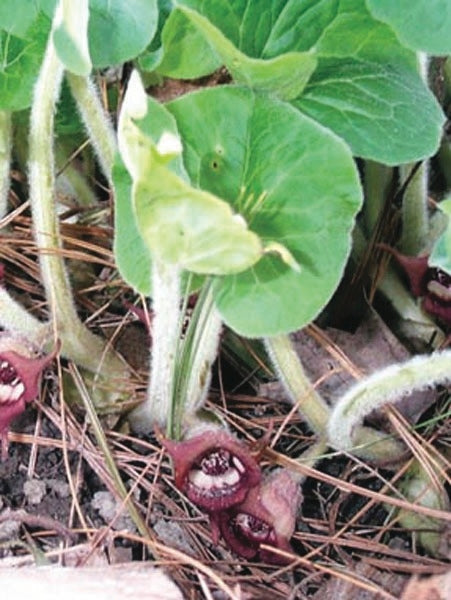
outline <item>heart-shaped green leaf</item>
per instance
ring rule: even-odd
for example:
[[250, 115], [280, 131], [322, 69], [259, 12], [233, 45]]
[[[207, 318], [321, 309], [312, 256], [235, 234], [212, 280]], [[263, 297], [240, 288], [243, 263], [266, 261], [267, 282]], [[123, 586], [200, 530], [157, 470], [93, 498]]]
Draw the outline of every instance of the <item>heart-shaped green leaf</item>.
[[400, 44], [391, 28], [373, 19], [366, 9], [363, 0], [348, 0], [341, 4], [336, 16], [318, 41], [316, 47], [319, 58], [318, 67], [301, 96], [293, 102], [296, 107], [328, 127], [346, 140], [356, 155], [392, 165], [419, 160], [431, 155], [438, 149], [444, 117], [437, 102], [420, 77], [415, 54]]
[[[165, 109], [147, 97], [137, 71], [131, 76], [121, 111], [118, 128], [118, 139], [121, 156], [133, 180], [131, 191], [133, 207], [139, 231], [153, 258], [160, 263], [173, 264], [184, 270], [200, 274], [229, 274], [244, 270], [258, 261], [264, 252], [264, 247], [258, 236], [248, 229], [244, 219], [239, 215], [235, 215], [229, 204], [212, 194], [194, 187], [169, 167], [170, 162], [181, 155], [182, 147], [179, 136], [166, 129], [156, 144], [152, 136], [144, 133], [137, 122], [149, 115], [149, 105], [153, 111], [162, 114]], [[268, 251], [278, 251], [285, 260], [292, 260], [290, 253], [279, 244], [268, 244]], [[172, 119], [168, 113], [164, 120]]]
[[243, 273], [215, 278], [214, 289], [216, 303], [225, 321], [240, 334], [257, 337], [295, 330], [311, 321], [325, 305], [339, 282], [350, 248], [350, 234], [356, 213], [361, 204], [361, 192], [358, 175], [348, 147], [338, 138], [285, 103], [247, 89], [227, 86], [189, 94], [169, 103], [167, 107], [174, 116], [185, 147], [185, 165], [193, 183], [229, 202], [235, 211], [243, 215], [252, 230], [265, 242], [275, 241], [286, 247], [302, 269], [297, 271], [283, 262], [280, 254], [269, 254]]

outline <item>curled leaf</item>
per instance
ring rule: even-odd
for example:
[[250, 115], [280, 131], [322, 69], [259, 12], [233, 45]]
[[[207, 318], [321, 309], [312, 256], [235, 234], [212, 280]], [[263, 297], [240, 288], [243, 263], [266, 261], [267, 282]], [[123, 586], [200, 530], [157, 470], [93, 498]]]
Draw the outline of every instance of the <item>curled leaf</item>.
[[134, 72], [131, 77], [124, 100], [119, 121], [119, 148], [124, 162], [133, 180], [131, 194], [138, 229], [153, 258], [164, 263], [177, 265], [185, 270], [200, 274], [225, 275], [239, 273], [252, 267], [266, 252], [277, 252], [287, 264], [298, 267], [290, 252], [282, 244], [269, 242], [265, 247], [259, 236], [249, 228], [248, 224], [241, 214], [235, 213], [230, 204], [212, 193], [194, 187], [175, 171], [170, 162], [180, 157], [183, 148], [180, 138], [174, 132], [164, 131], [157, 140], [152, 139], [140, 127], [139, 119], [144, 119], [149, 110], [149, 102], [138, 74]]

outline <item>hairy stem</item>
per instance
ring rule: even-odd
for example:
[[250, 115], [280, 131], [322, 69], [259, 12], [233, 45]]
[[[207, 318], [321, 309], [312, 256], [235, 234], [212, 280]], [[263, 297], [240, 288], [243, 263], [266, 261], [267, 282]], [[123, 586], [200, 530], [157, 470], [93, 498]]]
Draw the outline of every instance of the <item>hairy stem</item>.
[[130, 422], [134, 430], [140, 432], [147, 432], [155, 425], [162, 427], [166, 426], [171, 415], [174, 391], [175, 364], [180, 333], [181, 313], [180, 271], [178, 266], [169, 264], [154, 260], [152, 264], [152, 306], [154, 314], [152, 325], [152, 338], [150, 379], [146, 401], [133, 411], [130, 417]]
[[10, 167], [11, 157], [12, 135], [12, 126], [11, 113], [8, 111], [0, 111], [0, 220], [7, 214], [8, 208], [8, 198], [10, 183]]
[[[424, 161], [417, 169], [407, 186], [404, 194], [402, 208], [402, 234], [400, 246], [400, 250], [407, 255], [418, 255], [427, 245], [429, 229], [427, 202], [428, 178], [428, 165]], [[404, 183], [411, 175], [412, 171], [416, 166], [416, 164], [400, 165], [401, 183]]]
[[285, 388], [293, 404], [297, 406], [306, 421], [314, 432], [321, 435], [325, 434], [330, 411], [326, 403], [314, 387], [306, 374], [297, 354], [288, 335], [273, 336], [265, 339], [266, 349], [278, 376]]
[[355, 452], [361, 456], [360, 452], [356, 451], [355, 445], [372, 444], [378, 440], [383, 439], [382, 444], [376, 444], [374, 449], [370, 446], [363, 450], [366, 457], [380, 460], [384, 458], [391, 461], [396, 453], [398, 457], [403, 450], [398, 441], [388, 439], [387, 435], [372, 429], [360, 427], [365, 417], [375, 410], [379, 409], [388, 403], [397, 401], [407, 394], [439, 384], [449, 383], [451, 379], [451, 351], [447, 350], [424, 356], [417, 356], [403, 363], [394, 364], [380, 370], [359, 382], [348, 390], [333, 408], [328, 427], [330, 444], [336, 449]]
[[97, 88], [90, 78], [67, 73], [67, 79], [72, 93], [76, 101], [78, 109], [88, 132], [102, 170], [107, 179], [111, 184], [112, 169], [117, 146], [114, 131], [110, 120], [101, 103]]
[[62, 245], [54, 196], [55, 184], [53, 138], [55, 106], [59, 96], [63, 74], [63, 67], [57, 56], [50, 34], [44, 58], [35, 88], [30, 123], [29, 148], [29, 167], [30, 197], [35, 238], [39, 251], [41, 273], [52, 320], [55, 324], [62, 343], [62, 353], [83, 367], [95, 372], [101, 369], [110, 377], [124, 377], [124, 365], [111, 350], [107, 350], [103, 341], [88, 330], [80, 320], [77, 314], [62, 253]]

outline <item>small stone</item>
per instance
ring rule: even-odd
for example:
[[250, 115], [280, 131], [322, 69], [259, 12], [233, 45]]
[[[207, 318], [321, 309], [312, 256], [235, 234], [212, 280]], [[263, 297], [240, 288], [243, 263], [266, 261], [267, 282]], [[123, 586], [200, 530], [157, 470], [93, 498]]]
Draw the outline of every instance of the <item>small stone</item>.
[[24, 485], [23, 490], [28, 503], [32, 505], [37, 505], [41, 503], [46, 493], [46, 486], [45, 482], [35, 479], [25, 481]]

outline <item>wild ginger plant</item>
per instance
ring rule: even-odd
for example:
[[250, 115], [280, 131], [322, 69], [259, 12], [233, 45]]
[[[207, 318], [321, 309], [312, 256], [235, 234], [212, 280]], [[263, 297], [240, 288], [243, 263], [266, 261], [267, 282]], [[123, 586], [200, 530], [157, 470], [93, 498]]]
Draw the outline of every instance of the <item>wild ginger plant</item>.
[[[19, 2], [18, 19], [0, 6], [0, 26], [5, 56], [0, 103], [0, 218], [7, 216], [8, 166], [10, 162], [14, 113], [32, 106], [29, 145], [30, 198], [34, 231], [50, 318], [42, 324], [0, 287], [0, 324], [42, 347], [50, 345], [52, 325], [62, 342], [61, 354], [102, 378], [120, 383], [130, 372], [107, 345], [85, 327], [78, 316], [64, 259], [55, 198], [55, 112], [64, 77], [77, 105], [106, 180], [113, 185], [115, 197], [115, 255], [120, 274], [135, 291], [151, 298], [153, 314], [151, 360], [147, 398], [129, 417], [134, 428], [147, 432], [155, 425], [167, 430], [163, 443], [173, 457], [177, 486], [211, 515], [214, 536], [222, 534], [234, 550], [249, 558], [268, 557], [266, 545], [289, 553], [288, 540], [294, 528], [294, 507], [300, 500], [298, 484], [285, 470], [273, 477], [261, 474], [257, 455], [220, 426], [200, 417], [224, 325], [245, 337], [263, 339], [278, 377], [319, 441], [309, 461], [324, 452], [326, 442], [338, 450], [361, 452], [371, 461], [402, 455], [404, 447], [395, 439], [381, 445], [382, 434], [361, 426], [363, 418], [374, 408], [427, 381], [415, 373], [420, 366], [438, 382], [446, 381], [447, 353], [419, 359], [412, 364], [396, 365], [356, 386], [331, 408], [312, 386], [289, 341], [289, 333], [307, 325], [320, 313], [338, 286], [352, 246], [351, 232], [362, 203], [362, 188], [354, 157], [391, 166], [429, 158], [438, 148], [444, 116], [418, 69], [418, 52], [449, 53], [449, 17], [443, 18], [444, 27], [430, 37], [419, 21], [438, 14], [439, 2], [430, 2], [424, 15], [419, 0], [409, 4], [415, 19], [403, 20], [404, 4], [358, 0], [277, 3], [269, 19], [259, 0], [240, 2], [181, 0], [162, 11], [155, 0], [137, 3], [84, 1], [78, 3], [62, 0], [56, 4], [35, 2], [30, 13]], [[146, 95], [138, 70], [148, 79], [165, 76], [189, 78], [207, 74], [223, 64], [232, 83], [203, 90], [160, 104]], [[90, 72], [127, 62], [135, 62], [120, 112], [117, 137], [101, 103]], [[9, 367], [4, 368], [3, 434], [9, 424], [10, 403], [20, 391]], [[185, 331], [184, 314], [191, 294], [198, 294], [192, 319]], [[448, 292], [435, 279], [427, 288], [440, 298]], [[378, 212], [367, 193], [365, 215]], [[272, 517], [285, 506], [287, 519], [280, 524]], [[20, 91], [10, 83], [20, 77]], [[113, 29], [117, 43], [108, 43]]]
[[[281, 158], [281, 170], [289, 174], [293, 151], [307, 159], [301, 136], [296, 137], [296, 117], [306, 114], [335, 132], [347, 142], [355, 155], [392, 165], [429, 156], [437, 147], [444, 116], [418, 72], [416, 53], [399, 43], [392, 28], [375, 19], [362, 1], [344, 2], [334, 11], [315, 7], [322, 24], [312, 33], [301, 29], [307, 18], [302, 5], [291, 6], [274, 22], [260, 22], [256, 3], [247, 3], [245, 15], [237, 5], [234, 14], [242, 17], [239, 36], [216, 2], [180, 1], [163, 26], [161, 54], [154, 53], [149, 63], [158, 73], [187, 78], [201, 75], [224, 63], [236, 85], [190, 94], [165, 104], [172, 119], [154, 110], [154, 124], [144, 119], [134, 121], [152, 140], [155, 148], [163, 144], [166, 126], [178, 138], [183, 155], [184, 176], [194, 184], [229, 202], [253, 232], [283, 243], [301, 269], [294, 269], [281, 251], [262, 255], [253, 265], [234, 274], [215, 273], [212, 263], [204, 273], [210, 281], [193, 285], [189, 277], [185, 290], [201, 289], [198, 317], [188, 332], [189, 343], [178, 343], [183, 366], [172, 388], [166, 390], [165, 410], [152, 408], [153, 419], [169, 418], [168, 435], [179, 435], [189, 428], [195, 410], [201, 407], [217, 343], [219, 319], [243, 336], [264, 337], [269, 354], [293, 402], [297, 404], [309, 425], [321, 438], [327, 429], [331, 446], [341, 448], [329, 424], [330, 410], [309, 382], [285, 334], [308, 323], [324, 305], [339, 280], [330, 275], [321, 259], [334, 260], [328, 250], [341, 250], [335, 257], [336, 273], [341, 274], [347, 252], [347, 238], [355, 213], [351, 209], [347, 225], [341, 227], [341, 236], [329, 231], [327, 244], [315, 253], [315, 246], [321, 238], [303, 204], [314, 189], [309, 205], [315, 207], [315, 217], [330, 222], [322, 201], [329, 193], [319, 187], [315, 176], [299, 185], [287, 174], [283, 193], [272, 197], [271, 172], [275, 172]], [[158, 294], [141, 276], [155, 269], [152, 247], [149, 257], [144, 250], [139, 259], [148, 269], [135, 269], [125, 238], [130, 235], [130, 223], [124, 224], [126, 214], [136, 216], [138, 237], [159, 236], [158, 218], [145, 235], [136, 195], [127, 204], [126, 195], [133, 188], [118, 166], [116, 173], [118, 211], [116, 251], [122, 274], [137, 290]], [[372, 460], [380, 459], [375, 441], [383, 437], [358, 423], [354, 432]], [[264, 127], [252, 143], [260, 121], [266, 125], [276, 120], [285, 136], [288, 121], [293, 132], [278, 154], [276, 132], [266, 140]], [[411, 106], [403, 91], [405, 85], [427, 110], [422, 123], [426, 135], [419, 139], [417, 118], [411, 120]], [[354, 176], [348, 170], [348, 179], [335, 176], [328, 189], [335, 194], [330, 209], [344, 207], [340, 185], [350, 186]], [[399, 110], [396, 117], [397, 138], [388, 143], [391, 115], [376, 108], [395, 98]], [[399, 457], [405, 449], [395, 440], [386, 444], [382, 454]], [[321, 149], [326, 147], [319, 142], [317, 155], [310, 144], [313, 173], [319, 173]], [[297, 231], [292, 233], [284, 215], [296, 216], [296, 202], [304, 219], [292, 219]], [[215, 477], [229, 477], [227, 460], [221, 468], [215, 461]], [[250, 123], [243, 116], [246, 95], [253, 105]], [[233, 128], [234, 124], [250, 134], [243, 143]], [[356, 52], [349, 32], [357, 31], [361, 44]], [[408, 145], [402, 143], [409, 130], [415, 130], [415, 141]], [[214, 335], [209, 336], [209, 310], [215, 319]], [[283, 36], [295, 22], [299, 36]], [[196, 39], [198, 53], [183, 52]], [[338, 435], [340, 418], [334, 408], [332, 416]], [[210, 480], [211, 473], [203, 469], [200, 478], [215, 486]], [[263, 119], [264, 109], [272, 109], [272, 119]], [[209, 453], [217, 457], [222, 453], [212, 444]], [[319, 294], [317, 280], [310, 275], [322, 272]], [[165, 397], [149, 393], [150, 398], [159, 403]], [[306, 175], [305, 162], [299, 169], [301, 181]], [[205, 250], [210, 258], [214, 256], [205, 239]], [[293, 296], [301, 300], [296, 308], [290, 301]], [[173, 305], [178, 312], [182, 304], [180, 297]], [[336, 150], [345, 159], [346, 146]], [[144, 407], [135, 415], [142, 421]], [[356, 108], [360, 116], [359, 129], [355, 115]], [[327, 185], [328, 173], [320, 169]], [[337, 98], [338, 109], [329, 99]], [[169, 189], [160, 192], [170, 198]], [[182, 30], [190, 34], [177, 35]]]

